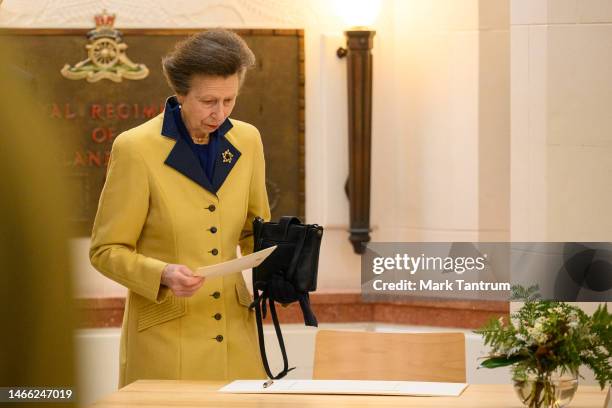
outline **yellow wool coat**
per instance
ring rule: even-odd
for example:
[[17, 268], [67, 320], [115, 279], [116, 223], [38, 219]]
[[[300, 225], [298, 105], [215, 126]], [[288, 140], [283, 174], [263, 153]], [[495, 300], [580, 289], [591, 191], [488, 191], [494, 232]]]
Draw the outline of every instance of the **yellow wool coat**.
[[176, 107], [176, 98], [169, 98], [164, 113], [137, 127], [122, 133], [114, 141], [107, 175], [93, 229], [90, 256], [93, 266], [106, 276], [128, 288], [120, 346], [120, 387], [139, 379], [231, 380], [241, 378], [265, 378], [260, 356], [254, 322], [254, 313], [248, 309], [251, 298], [241, 273], [206, 280], [200, 290], [190, 298], [177, 297], [160, 282], [162, 271], [168, 263], [187, 265], [190, 269], [235, 259], [238, 243], [245, 254], [252, 251], [252, 220], [256, 215], [268, 220], [270, 213], [265, 185], [265, 170], [263, 149], [259, 132], [252, 125], [236, 120], [228, 120], [220, 127], [213, 180], [208, 180], [187, 142], [181, 137], [171, 109]]

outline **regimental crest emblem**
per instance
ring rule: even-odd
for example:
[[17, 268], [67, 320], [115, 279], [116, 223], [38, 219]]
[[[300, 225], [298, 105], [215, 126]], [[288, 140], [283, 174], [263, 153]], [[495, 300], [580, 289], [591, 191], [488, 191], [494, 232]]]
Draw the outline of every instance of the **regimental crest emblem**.
[[136, 80], [147, 78], [149, 71], [145, 65], [132, 62], [126, 55], [127, 44], [123, 42], [121, 32], [114, 28], [115, 14], [110, 15], [104, 10], [102, 14], [98, 14], [94, 17], [96, 28], [86, 33], [89, 43], [85, 46], [88, 56], [85, 60], [79, 62], [73, 66], [66, 64], [61, 70], [61, 74], [68, 79], [76, 80], [85, 79], [89, 82], [96, 82], [102, 79], [107, 79], [120, 83], [123, 79]]
[[223, 163], [231, 163], [234, 155], [227, 149], [222, 153]]

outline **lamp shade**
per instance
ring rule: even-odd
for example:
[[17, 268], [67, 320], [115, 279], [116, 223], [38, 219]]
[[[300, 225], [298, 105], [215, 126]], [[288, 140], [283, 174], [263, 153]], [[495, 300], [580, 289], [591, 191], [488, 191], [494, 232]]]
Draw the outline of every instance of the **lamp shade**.
[[371, 26], [376, 20], [380, 12], [381, 4], [381, 0], [334, 0], [333, 3], [336, 14], [341, 18], [346, 26], [352, 28]]

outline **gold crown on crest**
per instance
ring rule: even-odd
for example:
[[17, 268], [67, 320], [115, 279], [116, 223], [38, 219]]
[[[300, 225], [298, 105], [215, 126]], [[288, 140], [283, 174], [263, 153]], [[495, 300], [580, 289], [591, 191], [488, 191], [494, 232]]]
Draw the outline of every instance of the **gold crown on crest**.
[[111, 29], [114, 25], [115, 20], [116, 16], [115, 14], [108, 14], [106, 10], [103, 10], [103, 12], [94, 16], [94, 19], [96, 26], [97, 29]]
[[118, 42], [122, 42], [122, 33], [118, 30], [114, 28], [114, 26], [116, 15], [114, 14], [110, 14], [104, 9], [102, 13], [94, 15], [94, 19], [96, 26], [96, 28], [89, 31], [87, 34], [88, 39], [93, 40], [100, 38], [111, 38]]
[[126, 55], [127, 44], [122, 41], [122, 35], [120, 31], [114, 28], [116, 14], [108, 14], [105, 9], [103, 12], [94, 16], [96, 27], [87, 33], [89, 43], [85, 45], [87, 52], [87, 58], [74, 65], [65, 64], [60, 72], [65, 78], [73, 80], [85, 79], [89, 82], [96, 82], [102, 79], [107, 79], [120, 83], [123, 79], [138, 80], [148, 77], [149, 69], [143, 64], [134, 63]]

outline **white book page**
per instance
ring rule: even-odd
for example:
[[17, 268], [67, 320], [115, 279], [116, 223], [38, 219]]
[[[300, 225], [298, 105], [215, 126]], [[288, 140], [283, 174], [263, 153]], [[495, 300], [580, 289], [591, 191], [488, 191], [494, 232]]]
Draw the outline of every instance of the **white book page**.
[[263, 387], [265, 380], [237, 380], [221, 388], [218, 392], [233, 393], [285, 393], [308, 394], [349, 394], [372, 395], [401, 395], [424, 396], [459, 396], [468, 385], [464, 383], [420, 382], [402, 381], [372, 381], [350, 380], [275, 380], [267, 388]]

